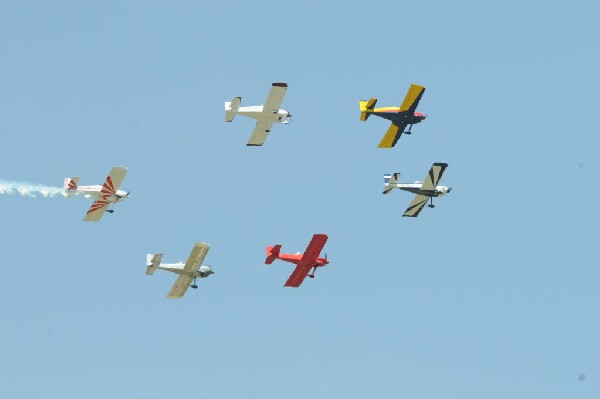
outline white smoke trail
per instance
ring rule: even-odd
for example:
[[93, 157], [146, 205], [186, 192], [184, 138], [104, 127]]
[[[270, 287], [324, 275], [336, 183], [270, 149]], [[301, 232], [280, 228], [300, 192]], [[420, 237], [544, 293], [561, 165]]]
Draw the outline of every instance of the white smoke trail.
[[38, 194], [46, 198], [52, 198], [58, 195], [65, 197], [67, 197], [67, 195], [62, 188], [58, 187], [45, 186], [40, 184], [35, 184], [27, 182], [0, 180], [0, 195], [5, 194], [12, 194], [16, 193], [20, 195], [35, 198]]

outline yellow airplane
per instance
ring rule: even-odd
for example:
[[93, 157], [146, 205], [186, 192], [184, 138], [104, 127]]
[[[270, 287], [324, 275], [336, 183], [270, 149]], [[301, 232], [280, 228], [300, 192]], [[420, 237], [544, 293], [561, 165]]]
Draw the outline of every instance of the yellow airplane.
[[[380, 148], [391, 148], [395, 146], [402, 133], [411, 134], [412, 125], [420, 122], [427, 118], [425, 114], [415, 111], [420, 100], [425, 90], [423, 86], [411, 84], [404, 100], [400, 107], [389, 107], [375, 108], [377, 99], [372, 97], [369, 101], [362, 100], [359, 102], [361, 114], [360, 121], [366, 121], [370, 115], [376, 115], [392, 122], [390, 127], [383, 137], [378, 146]], [[409, 125], [408, 132], [403, 130]]]

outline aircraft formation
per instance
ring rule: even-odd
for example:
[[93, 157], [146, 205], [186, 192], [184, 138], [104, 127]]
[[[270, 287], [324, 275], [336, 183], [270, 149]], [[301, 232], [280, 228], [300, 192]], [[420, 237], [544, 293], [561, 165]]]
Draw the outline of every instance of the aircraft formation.
[[[232, 122], [237, 114], [257, 121], [246, 146], [260, 146], [264, 144], [274, 124], [279, 123], [286, 125], [291, 122], [291, 112], [280, 108], [288, 87], [287, 83], [274, 82], [269, 92], [265, 104], [253, 106], [240, 106], [242, 97], [234, 97], [231, 102], [225, 102], [225, 122]], [[388, 120], [391, 124], [379, 143], [378, 148], [393, 148], [398, 142], [402, 134], [411, 134], [412, 126], [425, 120], [427, 116], [415, 110], [425, 91], [423, 86], [412, 84], [409, 89], [400, 107], [389, 107], [375, 108], [378, 99], [359, 100], [360, 121], [365, 121], [372, 115]], [[127, 173], [127, 167], [116, 166], [111, 169], [103, 185], [79, 186], [79, 177], [64, 178], [64, 194], [68, 199], [80, 194], [94, 201], [84, 217], [83, 221], [98, 222], [105, 213], [114, 213], [114, 206], [128, 198], [130, 193], [119, 189]], [[147, 264], [146, 275], [152, 275], [158, 268], [179, 275], [166, 298], [182, 298], [189, 287], [197, 289], [197, 278], [206, 278], [214, 273], [212, 267], [203, 264], [210, 247], [207, 243], [196, 242], [186, 262], [167, 264], [162, 262], [163, 253], [147, 254]], [[449, 164], [437, 161], [431, 167], [423, 182], [399, 183], [400, 173], [384, 174], [384, 194], [389, 194], [395, 188], [415, 194], [414, 198], [404, 213], [403, 217], [417, 217], [425, 206], [434, 207], [433, 198], [444, 196], [451, 191], [449, 187], [438, 185]], [[314, 234], [304, 253], [284, 254], [280, 253], [282, 245], [267, 246], [265, 264], [271, 265], [276, 259], [295, 264], [294, 270], [283, 286], [289, 287], [299, 287], [307, 277], [314, 278], [317, 268], [325, 266], [329, 263], [326, 252], [324, 257], [319, 257], [329, 237], [324, 234]]]

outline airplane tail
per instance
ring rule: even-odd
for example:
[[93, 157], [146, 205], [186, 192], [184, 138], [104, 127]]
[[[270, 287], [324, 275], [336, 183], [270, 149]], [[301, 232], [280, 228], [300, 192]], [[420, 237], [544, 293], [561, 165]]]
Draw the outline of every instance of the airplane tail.
[[359, 101], [359, 105], [361, 113], [360, 118], [361, 121], [366, 121], [370, 115], [374, 108], [377, 102], [377, 98], [371, 98], [371, 99], [367, 101], [363, 100]]
[[154, 272], [159, 266], [162, 259], [162, 254], [147, 254], [147, 267], [146, 274], [151, 276]]
[[69, 198], [76, 194], [76, 190], [78, 187], [80, 177], [73, 177], [71, 178], [64, 178], [64, 182], [63, 187]]
[[241, 101], [241, 97], [236, 97], [230, 102], [225, 102], [225, 112], [226, 110], [225, 121], [227, 122], [231, 122], [234, 118], [238, 111]]
[[266, 253], [267, 257], [265, 261], [265, 264], [272, 264], [274, 260], [278, 259], [280, 252], [281, 246], [282, 245], [278, 244], [273, 247], [270, 246], [266, 247]]
[[394, 173], [393, 175], [389, 175], [389, 174], [384, 175], [384, 187], [383, 194], [389, 194], [393, 188], [396, 188], [395, 184], [399, 183], [400, 173]]

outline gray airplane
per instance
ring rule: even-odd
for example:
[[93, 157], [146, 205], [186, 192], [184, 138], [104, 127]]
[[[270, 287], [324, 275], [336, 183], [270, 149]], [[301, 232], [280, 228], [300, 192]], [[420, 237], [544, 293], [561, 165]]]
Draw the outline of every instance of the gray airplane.
[[424, 206], [430, 201], [429, 207], [433, 209], [433, 198], [442, 196], [450, 192], [451, 188], [437, 185], [448, 165], [445, 163], [434, 163], [431, 168], [423, 183], [419, 182], [411, 183], [399, 183], [400, 173], [388, 174], [384, 175], [384, 182], [385, 184], [383, 194], [389, 194], [393, 188], [396, 188], [416, 194], [412, 202], [403, 214], [406, 217], [417, 217]]

